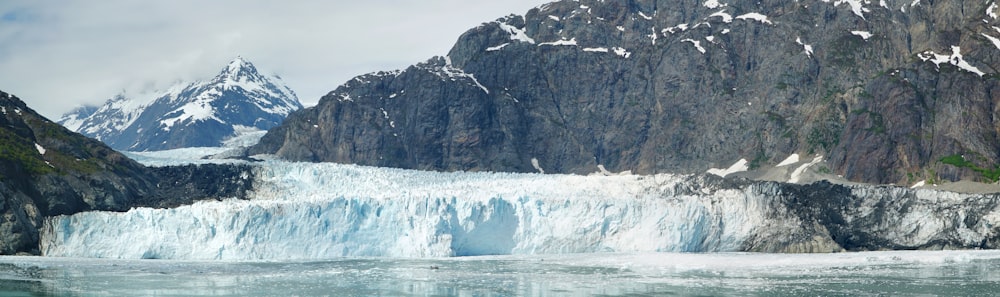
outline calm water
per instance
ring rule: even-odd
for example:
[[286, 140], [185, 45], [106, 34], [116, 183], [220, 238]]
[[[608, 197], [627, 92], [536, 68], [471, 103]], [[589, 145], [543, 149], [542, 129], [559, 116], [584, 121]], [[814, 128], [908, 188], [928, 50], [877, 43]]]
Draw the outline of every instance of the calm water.
[[111, 260], [26, 257], [0, 257], [0, 296], [326, 296], [688, 296], [692, 295], [713, 296], [893, 295], [975, 295], [1000, 294], [1000, 251], [962, 251], [958, 252], [887, 252], [811, 255], [739, 254], [590, 254], [547, 256], [509, 256], [437, 259], [349, 259], [300, 262], [200, 262], [157, 260]]

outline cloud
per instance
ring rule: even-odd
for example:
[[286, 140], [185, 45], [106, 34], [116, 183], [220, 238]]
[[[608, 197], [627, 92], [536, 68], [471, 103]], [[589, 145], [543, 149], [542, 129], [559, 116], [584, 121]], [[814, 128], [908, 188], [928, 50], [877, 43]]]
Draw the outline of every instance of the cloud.
[[488, 1], [449, 0], [319, 1], [279, 1], [251, 0], [199, 1], [191, 0], [157, 1], [108, 0], [96, 1], [71, 0], [53, 1], [13, 0], [0, 2], [0, 90], [15, 94], [45, 116], [55, 118], [79, 104], [99, 104], [123, 90], [137, 91], [166, 87], [179, 80], [185, 81], [211, 78], [238, 54], [250, 60], [261, 70], [281, 75], [306, 105], [314, 104], [320, 97], [354, 76], [374, 71], [399, 69], [447, 52], [461, 33], [480, 24], [511, 13], [522, 14], [548, 0]]

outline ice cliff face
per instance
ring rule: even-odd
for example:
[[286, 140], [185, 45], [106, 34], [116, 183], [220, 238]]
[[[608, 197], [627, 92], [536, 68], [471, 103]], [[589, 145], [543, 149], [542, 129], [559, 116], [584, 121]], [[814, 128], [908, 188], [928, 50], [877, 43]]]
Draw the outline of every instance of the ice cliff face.
[[[289, 160], [324, 161], [433, 170], [475, 170], [537, 172], [535, 163], [547, 173], [590, 173], [602, 165], [610, 171], [699, 173], [711, 168], [724, 168], [743, 158], [751, 167], [777, 164], [791, 154], [826, 155], [833, 172], [854, 181], [911, 185], [921, 180], [996, 179], [986, 172], [1000, 164], [997, 98], [1000, 45], [998, 6], [994, 1], [652, 1], [565, 1], [543, 5], [522, 16], [512, 15], [468, 30], [447, 55], [402, 70], [361, 75], [330, 92], [316, 107], [293, 114], [288, 122], [270, 131], [253, 153], [275, 153]], [[964, 156], [971, 166], [957, 167], [940, 161], [948, 156]]]
[[261, 75], [254, 65], [240, 56], [231, 62], [214, 79], [187, 84], [178, 84], [165, 91], [157, 91], [140, 94], [121, 94], [111, 99], [99, 108], [80, 108], [64, 115], [59, 122], [72, 130], [102, 141], [119, 150], [130, 151], [161, 150], [188, 147], [221, 147], [222, 141], [238, 133], [253, 130], [266, 130], [281, 123], [290, 112], [303, 108], [295, 95], [278, 77]]
[[930, 248], [994, 248], [1000, 246], [998, 196], [967, 195], [886, 187], [845, 187], [822, 183], [804, 186], [729, 180], [707, 176], [658, 175], [652, 176], [587, 176], [487, 173], [437, 173], [331, 164], [270, 162], [257, 169], [258, 184], [250, 200], [207, 201], [171, 209], [138, 208], [125, 213], [93, 212], [50, 218], [43, 229], [42, 248], [44, 255], [78, 257], [193, 259], [326, 259], [347, 256], [437, 257], [473, 255], [675, 251], [692, 252], [735, 251], [790, 252], [823, 252], [847, 250]]

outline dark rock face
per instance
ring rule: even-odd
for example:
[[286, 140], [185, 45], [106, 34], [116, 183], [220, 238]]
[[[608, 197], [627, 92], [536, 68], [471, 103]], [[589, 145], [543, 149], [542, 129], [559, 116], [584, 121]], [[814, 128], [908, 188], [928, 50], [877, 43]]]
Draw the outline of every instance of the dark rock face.
[[943, 157], [961, 155], [978, 168], [990, 170], [1000, 163], [997, 81], [1000, 33], [990, 27], [999, 24], [988, 2], [887, 0], [870, 2], [772, 1], [736, 2], [717, 7], [709, 1], [581, 1], [558, 1], [529, 11], [525, 16], [511, 16], [473, 28], [462, 36], [449, 54], [403, 70], [362, 75], [326, 95], [317, 106], [292, 114], [286, 123], [272, 130], [251, 153], [272, 153], [287, 159], [440, 170], [536, 171], [532, 158], [547, 173], [590, 173], [602, 165], [611, 171], [656, 172], [702, 172], [711, 167], [726, 167], [743, 157], [752, 165], [776, 164], [792, 153], [825, 155], [834, 172], [854, 181], [878, 183], [910, 183], [921, 180], [950, 179], [992, 180], [986, 173], [941, 163]]
[[58, 122], [73, 130], [102, 141], [116, 149], [126, 151], [162, 150], [189, 147], [216, 147], [242, 129], [267, 130], [281, 123], [289, 113], [302, 108], [295, 94], [281, 82], [280, 78], [262, 75], [253, 64], [243, 58], [236, 58], [213, 79], [179, 86], [165, 92], [146, 95], [155, 98], [150, 102], [124, 94], [118, 95], [99, 108], [82, 107], [64, 115]]
[[70, 131], [42, 117], [29, 108], [20, 99], [0, 91], [0, 254], [38, 253], [38, 231], [44, 217], [76, 213], [90, 210], [124, 211], [134, 207], [164, 207], [180, 205], [207, 198], [235, 197], [242, 198], [252, 187], [249, 167], [210, 165], [164, 168], [147, 168], [117, 152], [100, 142]]
[[230, 198], [246, 198], [247, 192], [253, 189], [253, 167], [249, 165], [230, 165], [204, 164], [198, 165], [159, 167], [149, 167], [157, 181], [155, 195], [135, 202], [136, 206], [160, 208], [170, 208], [193, 203], [200, 200]]
[[737, 199], [756, 201], [762, 210], [762, 216], [754, 218], [753, 236], [744, 242], [741, 251], [791, 253], [893, 250], [988, 249], [1000, 248], [1000, 230], [991, 219], [1000, 209], [1000, 194], [962, 194], [922, 189], [911, 189], [899, 187], [865, 185], [847, 186], [821, 182], [804, 185], [725, 178], [706, 174], [690, 176], [687, 181], [675, 184], [670, 192], [687, 196], [695, 196], [711, 191], [737, 191], [743, 193]]
[[982, 218], [999, 210], [1000, 194], [972, 195], [884, 186], [855, 186], [849, 187], [822, 182], [809, 185], [796, 185], [782, 184], [780, 199], [803, 222], [810, 234], [826, 236], [838, 246], [849, 251], [898, 250], [983, 249], [1000, 249], [1000, 229]]

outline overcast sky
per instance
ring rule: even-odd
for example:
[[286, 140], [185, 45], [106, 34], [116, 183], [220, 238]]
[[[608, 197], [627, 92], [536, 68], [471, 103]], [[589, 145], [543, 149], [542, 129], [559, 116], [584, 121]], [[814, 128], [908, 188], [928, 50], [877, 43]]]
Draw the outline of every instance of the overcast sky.
[[241, 0], [208, 1], [196, 0], [145, 1], [123, 0], [52, 0], [1, 0], [0, 5], [0, 89], [20, 97], [32, 108], [53, 120], [74, 107], [85, 103], [99, 104], [124, 90], [135, 91], [164, 88], [175, 82], [211, 78], [239, 54], [267, 74], [279, 74], [305, 105], [314, 105], [320, 97], [355, 76], [375, 71], [401, 69], [436, 55], [444, 55], [463, 32], [480, 24], [513, 13], [522, 15], [532, 8], [550, 0], [389, 0], [367, 1], [326, 0], [304, 1]]

